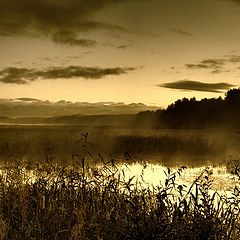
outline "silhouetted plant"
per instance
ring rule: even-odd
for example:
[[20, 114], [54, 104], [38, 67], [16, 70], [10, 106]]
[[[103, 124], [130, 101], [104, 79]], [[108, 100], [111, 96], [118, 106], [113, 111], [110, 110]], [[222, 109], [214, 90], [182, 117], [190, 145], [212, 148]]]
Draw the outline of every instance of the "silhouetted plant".
[[[52, 162], [40, 163], [33, 168], [33, 172], [28, 172], [22, 164], [16, 164], [1, 166], [0, 177], [0, 239], [82, 239], [191, 239], [239, 239], [239, 209], [240, 204], [239, 187], [239, 169], [235, 168], [236, 184], [231, 197], [221, 196], [216, 193], [210, 194], [212, 179], [212, 172], [207, 167], [188, 189], [184, 184], [177, 184], [177, 180], [186, 167], [182, 166], [174, 173], [169, 167], [165, 173], [165, 181], [157, 187], [150, 186], [145, 187], [134, 178], [126, 178], [124, 174], [113, 159], [107, 162], [87, 164], [81, 162], [87, 160], [87, 135], [85, 134], [80, 142], [83, 143], [83, 148], [76, 157], [79, 163], [63, 167]], [[91, 153], [89, 157], [98, 157], [97, 151], [95, 156]]]

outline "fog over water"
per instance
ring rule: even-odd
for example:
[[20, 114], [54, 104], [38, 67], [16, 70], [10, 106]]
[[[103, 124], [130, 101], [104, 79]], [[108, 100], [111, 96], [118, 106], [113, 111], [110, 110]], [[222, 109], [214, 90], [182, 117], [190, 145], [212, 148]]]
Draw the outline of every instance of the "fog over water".
[[41, 159], [44, 160], [47, 154], [56, 160], [71, 161], [71, 156], [82, 149], [82, 143], [83, 135], [88, 131], [87, 146], [87, 150], [94, 156], [99, 153], [103, 155], [106, 159], [113, 158], [119, 161], [125, 160], [129, 157], [135, 161], [148, 161], [154, 163], [158, 163], [167, 166], [177, 166], [181, 165], [194, 166], [202, 166], [210, 164], [215, 165], [226, 165], [229, 160], [238, 159], [240, 146], [240, 135], [238, 131], [200, 130], [171, 130], [161, 129], [157, 130], [110, 127], [94, 127], [72, 126], [60, 126], [56, 125], [46, 126], [35, 126], [5, 125], [0, 128], [1, 137], [0, 142], [0, 151], [1, 159], [7, 159], [11, 154], [20, 159], [23, 158], [34, 161]]

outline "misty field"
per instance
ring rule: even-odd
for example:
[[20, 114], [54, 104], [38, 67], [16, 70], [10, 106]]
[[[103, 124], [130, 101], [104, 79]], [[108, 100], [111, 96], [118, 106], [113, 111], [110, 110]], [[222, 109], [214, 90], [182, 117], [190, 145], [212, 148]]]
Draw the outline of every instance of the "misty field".
[[[152, 132], [140, 130], [107, 128], [95, 128], [87, 129], [88, 134], [82, 129], [76, 127], [44, 126], [5, 126], [0, 128], [1, 135], [0, 144], [1, 161], [0, 170], [0, 239], [133, 239], [239, 239], [240, 183], [240, 169], [238, 158], [238, 133], [164, 130]], [[229, 184], [219, 191], [224, 182]], [[221, 182], [217, 177], [222, 177]]]
[[31, 162], [40, 161], [50, 154], [57, 162], [67, 163], [71, 160], [71, 156], [78, 152], [82, 145], [79, 141], [82, 137], [82, 133], [88, 132], [89, 150], [92, 154], [98, 152], [107, 158], [111, 157], [117, 160], [121, 160], [126, 157], [126, 153], [137, 161], [145, 160], [155, 162], [167, 166], [173, 166], [181, 164], [191, 166], [199, 166], [209, 164], [223, 164], [232, 159], [237, 159], [240, 153], [240, 133], [236, 131], [228, 132], [229, 131], [207, 130], [167, 130], [163, 129], [157, 130], [152, 130], [111, 127], [86, 127], [66, 125], [67, 126], [55, 125], [44, 125], [40, 126], [34, 125], [2, 125], [0, 128], [0, 157], [1, 161], [8, 161], [27, 160]]

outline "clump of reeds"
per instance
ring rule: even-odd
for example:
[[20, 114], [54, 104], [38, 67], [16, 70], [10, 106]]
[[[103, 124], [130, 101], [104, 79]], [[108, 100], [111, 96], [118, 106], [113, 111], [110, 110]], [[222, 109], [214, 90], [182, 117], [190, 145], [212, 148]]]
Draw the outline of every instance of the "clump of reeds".
[[211, 170], [205, 169], [202, 173], [192, 184], [190, 188], [176, 183], [176, 179], [186, 167], [180, 167], [175, 173], [168, 169], [164, 183], [156, 187], [143, 187], [133, 178], [124, 178], [124, 174], [112, 159], [105, 163], [101, 155], [97, 156], [102, 160], [102, 164], [89, 164], [86, 160], [87, 156], [96, 159], [87, 149], [87, 135], [78, 141], [83, 144], [83, 150], [73, 154], [73, 165], [62, 167], [52, 162], [50, 157], [44, 164], [39, 164], [30, 170], [32, 176], [22, 165], [16, 164], [10, 167], [2, 166], [0, 177], [0, 239], [32, 239], [43, 240], [54, 239], [58, 240], [63, 239], [149, 239], [195, 239], [240, 239], [239, 224], [239, 206], [240, 197], [237, 182], [231, 197], [220, 196], [216, 193], [210, 195], [211, 181]]

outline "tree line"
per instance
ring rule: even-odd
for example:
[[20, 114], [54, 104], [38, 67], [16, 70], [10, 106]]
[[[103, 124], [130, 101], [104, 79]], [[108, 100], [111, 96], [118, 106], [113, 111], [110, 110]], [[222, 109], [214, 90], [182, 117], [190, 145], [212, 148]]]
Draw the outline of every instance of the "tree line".
[[240, 128], [240, 88], [235, 88], [227, 91], [224, 98], [221, 97], [217, 98], [213, 98], [209, 99], [205, 98], [201, 100], [196, 100], [196, 98], [187, 99], [187, 98], [180, 99], [170, 105], [165, 109], [154, 111], [148, 111], [140, 112], [137, 116], [136, 124], [139, 126], [163, 128], [229, 128]]

